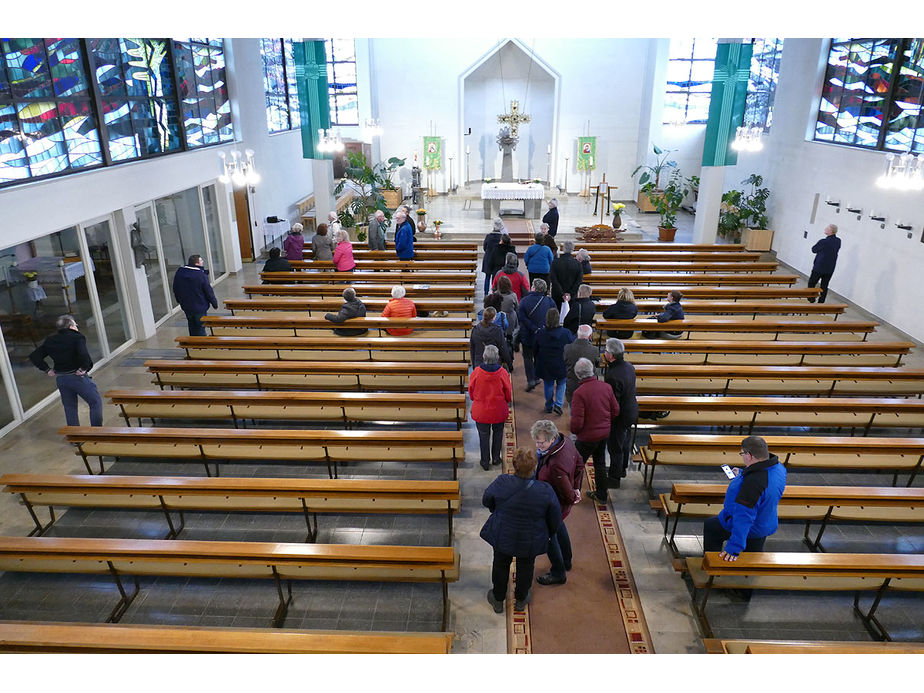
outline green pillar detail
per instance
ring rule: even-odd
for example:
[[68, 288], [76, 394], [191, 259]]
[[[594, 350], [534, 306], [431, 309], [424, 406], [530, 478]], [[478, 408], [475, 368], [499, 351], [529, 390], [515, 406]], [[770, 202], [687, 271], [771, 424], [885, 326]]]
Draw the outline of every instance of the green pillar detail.
[[333, 158], [328, 154], [322, 154], [317, 151], [319, 129], [330, 129], [330, 121], [329, 90], [327, 76], [327, 61], [324, 41], [293, 42], [299, 103], [303, 157], [309, 159]]
[[706, 130], [702, 165], [707, 166], [720, 166], [735, 165], [737, 161], [737, 152], [731, 148], [737, 129], [743, 122], [753, 47], [751, 43], [736, 43], [718, 43], [717, 48], [708, 121]]

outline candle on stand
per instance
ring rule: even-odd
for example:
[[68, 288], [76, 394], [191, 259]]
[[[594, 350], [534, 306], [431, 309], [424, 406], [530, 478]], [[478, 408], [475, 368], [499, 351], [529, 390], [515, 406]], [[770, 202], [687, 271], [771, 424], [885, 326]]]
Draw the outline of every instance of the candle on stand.
[[467, 155], [470, 154], [470, 146], [467, 145], [466, 148], [466, 153]]

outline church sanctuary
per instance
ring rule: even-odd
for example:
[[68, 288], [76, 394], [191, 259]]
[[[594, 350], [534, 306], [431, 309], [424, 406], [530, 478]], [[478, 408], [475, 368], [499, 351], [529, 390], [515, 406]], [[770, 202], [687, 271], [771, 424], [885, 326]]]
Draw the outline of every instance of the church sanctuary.
[[[824, 654], [924, 652], [924, 38], [715, 37], [707, 26], [662, 38], [436, 37], [423, 14], [410, 12], [390, 34], [327, 24], [325, 35], [306, 38], [7, 38], [0, 39], [0, 649], [15, 653], [594, 654], [614, 665], [600, 680], [615, 687], [619, 669], [643, 654], [812, 654], [813, 667], [826, 671]], [[706, 662], [714, 686], [727, 658], [690, 658]], [[427, 690], [451, 684], [433, 665]], [[654, 17], [638, 33], [662, 34]], [[577, 665], [563, 683], [592, 673]]]

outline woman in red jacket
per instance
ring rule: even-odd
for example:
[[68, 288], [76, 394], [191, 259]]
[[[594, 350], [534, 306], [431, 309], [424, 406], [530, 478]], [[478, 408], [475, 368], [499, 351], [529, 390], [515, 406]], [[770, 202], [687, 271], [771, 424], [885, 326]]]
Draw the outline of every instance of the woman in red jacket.
[[501, 465], [501, 449], [503, 441], [504, 425], [509, 415], [509, 405], [512, 400], [512, 387], [509, 373], [501, 367], [499, 349], [494, 345], [489, 344], [484, 347], [482, 365], [474, 369], [470, 377], [469, 396], [472, 402], [471, 415], [476, 424], [480, 445], [480, 466], [487, 471], [491, 464]]

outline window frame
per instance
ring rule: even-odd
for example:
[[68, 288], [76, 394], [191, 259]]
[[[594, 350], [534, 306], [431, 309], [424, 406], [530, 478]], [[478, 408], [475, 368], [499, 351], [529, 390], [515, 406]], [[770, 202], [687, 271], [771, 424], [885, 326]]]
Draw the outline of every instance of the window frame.
[[[358, 78], [356, 60], [355, 39], [350, 39], [353, 43], [352, 59], [348, 60], [339, 59], [335, 53], [334, 44], [335, 38], [324, 39], [328, 71], [335, 79], [329, 80], [328, 91], [330, 122], [330, 127], [356, 127], [360, 126], [359, 117]], [[340, 122], [338, 115], [337, 100], [338, 96], [354, 96], [356, 101], [356, 122]], [[348, 65], [352, 64], [355, 81], [352, 88], [335, 88], [337, 71], [337, 65]]]
[[[662, 109], [662, 125], [680, 126], [693, 125], [705, 125], [708, 120], [708, 104], [704, 121], [699, 119], [693, 121], [689, 120], [690, 100], [691, 94], [700, 94], [705, 93], [711, 102], [711, 86], [713, 79], [712, 74], [708, 82], [709, 88], [702, 91], [692, 91], [691, 86], [679, 89], [673, 88], [670, 81], [666, 81], [664, 94], [666, 99], [669, 94], [684, 94], [683, 122], [664, 121], [664, 109]], [[712, 57], [708, 59], [696, 57], [696, 41], [711, 41], [715, 47], [718, 43], [718, 39], [691, 38], [689, 57], [673, 57], [670, 46], [668, 50], [668, 71], [671, 63], [688, 63], [687, 82], [691, 82], [694, 63], [701, 63], [710, 62], [714, 67], [715, 61], [715, 49], [712, 53]]]
[[[265, 103], [268, 134], [273, 135], [300, 129], [300, 106], [298, 101], [297, 84], [294, 80], [295, 70], [294, 56], [290, 59], [286, 51], [287, 45], [290, 50], [295, 39], [289, 38], [261, 38], [261, 58], [263, 65], [264, 87], [264, 97], [265, 101], [271, 95], [284, 100], [286, 121], [287, 125], [280, 129], [274, 129], [271, 123], [269, 103]], [[282, 69], [282, 91], [267, 91], [267, 70], [266, 55], [263, 49], [264, 41], [272, 41]]]

